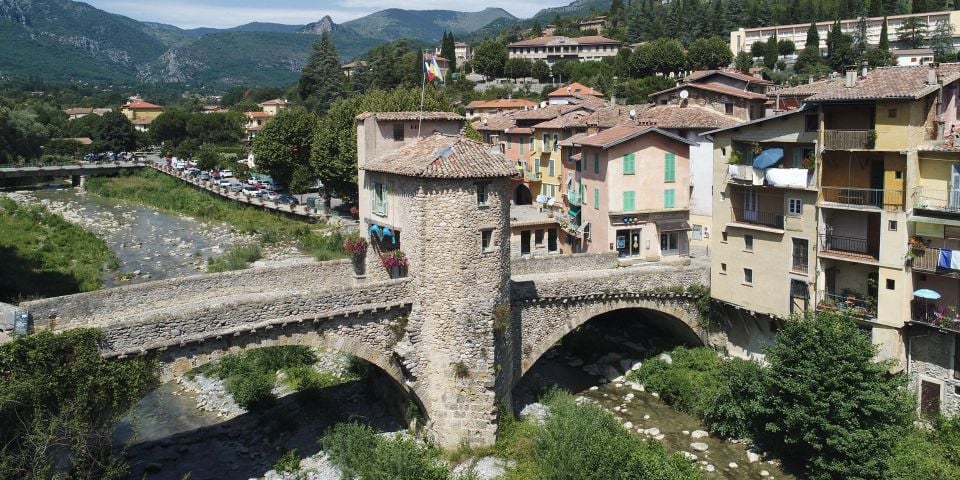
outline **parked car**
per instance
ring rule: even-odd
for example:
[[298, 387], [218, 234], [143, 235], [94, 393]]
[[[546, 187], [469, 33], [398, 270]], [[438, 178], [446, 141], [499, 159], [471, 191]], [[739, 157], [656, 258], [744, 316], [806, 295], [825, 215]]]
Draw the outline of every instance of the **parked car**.
[[222, 177], [218, 178], [214, 183], [219, 186], [230, 186], [233, 182], [233, 180], [228, 178]]
[[228, 169], [229, 170], [222, 170], [220, 173], [222, 177], [233, 177], [233, 173], [232, 171]]
[[264, 191], [266, 192], [262, 195], [266, 200], [270, 201], [275, 202], [279, 199], [281, 195], [278, 193], [274, 191]]
[[241, 183], [237, 182], [229, 182], [228, 185], [228, 189], [232, 192], [239, 192], [241, 191], [243, 187]]
[[288, 194], [283, 194], [285, 195], [280, 195], [276, 201], [277, 203], [284, 204], [295, 205], [299, 205], [299, 201], [293, 196]]
[[245, 195], [250, 196], [257, 197], [261, 195], [261, 192], [252, 186], [250, 185], [244, 185], [241, 190]]
[[208, 181], [212, 178], [210, 174], [205, 171], [203, 171], [199, 173], [198, 178], [203, 181]]

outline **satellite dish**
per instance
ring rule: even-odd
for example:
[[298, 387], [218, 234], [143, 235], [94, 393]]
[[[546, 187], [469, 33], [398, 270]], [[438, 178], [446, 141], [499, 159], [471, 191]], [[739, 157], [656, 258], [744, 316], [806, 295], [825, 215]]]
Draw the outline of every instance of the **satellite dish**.
[[686, 99], [689, 97], [689, 93], [688, 91], [684, 89], [679, 92], [679, 95], [681, 99]]
[[629, 112], [630, 119], [631, 118], [635, 118], [637, 114], [637, 112], [635, 109], [631, 109]]

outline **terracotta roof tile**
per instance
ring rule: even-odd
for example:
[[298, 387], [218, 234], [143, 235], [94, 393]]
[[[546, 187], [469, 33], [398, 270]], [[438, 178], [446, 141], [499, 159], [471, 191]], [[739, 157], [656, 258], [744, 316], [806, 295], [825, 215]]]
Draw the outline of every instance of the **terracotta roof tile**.
[[[888, 67], [878, 68], [868, 73], [865, 78], [858, 78], [853, 87], [847, 87], [842, 79], [829, 85], [821, 91], [806, 99], [810, 102], [823, 102], [857, 100], [908, 99], [918, 99], [936, 91], [940, 88], [939, 84], [927, 84], [929, 66], [906, 66], [904, 67]], [[956, 63], [939, 64], [938, 75], [943, 85], [948, 84], [960, 79], [960, 64]]]
[[496, 115], [491, 115], [483, 119], [475, 121], [471, 124], [474, 129], [478, 131], [503, 131], [514, 126], [516, 122], [511, 118], [506, 116]]
[[676, 105], [656, 105], [638, 111], [637, 120], [642, 124], [654, 125], [660, 128], [677, 129], [716, 129], [735, 125], [742, 122], [740, 119], [720, 113], [711, 109], [694, 105], [683, 107]]
[[406, 121], [423, 119], [433, 121], [438, 120], [465, 121], [464, 117], [458, 114], [450, 112], [427, 112], [406, 111], [402, 112], [363, 112], [356, 116], [356, 119], [361, 121], [371, 117], [376, 117], [377, 120], [384, 121]]
[[273, 99], [262, 102], [258, 105], [287, 105], [289, 102], [284, 99], [278, 98], [277, 99]]
[[643, 126], [629, 126], [625, 125], [611, 128], [589, 136], [574, 142], [574, 146], [585, 146], [598, 147], [606, 149], [632, 139], [648, 133], [656, 133], [692, 146], [692, 142], [667, 132], [655, 127]]
[[543, 121], [552, 119], [564, 114], [577, 110], [583, 109], [585, 107], [578, 105], [548, 105], [547, 107], [515, 112], [513, 116], [514, 120], [541, 120]]
[[707, 83], [686, 83], [655, 93], [649, 95], [651, 97], [680, 89], [699, 89], [738, 97], [746, 99], [766, 99], [765, 95], [739, 89], [716, 83], [709, 82]]
[[129, 102], [121, 106], [121, 108], [144, 109], [162, 109], [163, 107], [148, 102], [142, 101], [136, 101], [134, 102]]
[[688, 83], [693, 83], [708, 77], [715, 75], [720, 75], [750, 83], [766, 85], [773, 85], [772, 81], [750, 75], [744, 74], [740, 72], [724, 70], [702, 70], [693, 72], [683, 79], [683, 82]]
[[369, 171], [390, 173], [405, 176], [431, 178], [478, 178], [511, 177], [516, 175], [516, 169], [512, 162], [489, 145], [473, 141], [463, 136], [454, 136], [435, 134], [416, 143], [385, 154], [371, 161], [364, 168]]
[[778, 94], [782, 96], [808, 96], [820, 93], [843, 85], [844, 79], [824, 79], [815, 82], [802, 84], [795, 86], [768, 91], [768, 97], [774, 97]]
[[603, 96], [602, 92], [600, 92], [590, 87], [581, 84], [577, 82], [575, 82], [557, 89], [549, 93], [547, 97], [562, 97], [571, 96], [575, 94], [591, 95], [596, 96]]
[[484, 109], [497, 109], [510, 108], [514, 109], [531, 108], [535, 106], [535, 102], [525, 99], [497, 99], [495, 100], [476, 100], [469, 103], [466, 108], [471, 109], [475, 109], [479, 108]]

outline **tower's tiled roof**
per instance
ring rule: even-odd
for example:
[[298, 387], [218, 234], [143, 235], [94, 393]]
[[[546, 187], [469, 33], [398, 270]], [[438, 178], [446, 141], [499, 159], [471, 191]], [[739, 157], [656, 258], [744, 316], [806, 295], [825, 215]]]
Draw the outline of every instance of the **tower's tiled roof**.
[[458, 114], [450, 112], [431, 112], [406, 111], [402, 112], [364, 112], [357, 115], [356, 120], [362, 121], [374, 116], [378, 121], [409, 121], [421, 119], [431, 121], [439, 120], [464, 121], [464, 117]]
[[463, 136], [444, 135], [437, 133], [416, 143], [385, 154], [369, 162], [364, 168], [369, 171], [390, 173], [403, 176], [433, 178], [476, 178], [509, 177], [516, 175], [516, 169], [511, 161], [489, 145], [473, 141]]

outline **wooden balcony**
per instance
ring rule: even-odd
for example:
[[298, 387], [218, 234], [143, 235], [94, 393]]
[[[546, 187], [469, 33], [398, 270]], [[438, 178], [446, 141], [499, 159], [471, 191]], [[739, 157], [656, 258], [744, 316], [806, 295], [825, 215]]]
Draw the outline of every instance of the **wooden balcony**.
[[829, 129], [824, 131], [824, 148], [828, 150], [871, 150], [875, 147], [876, 134], [874, 130], [845, 130]]

